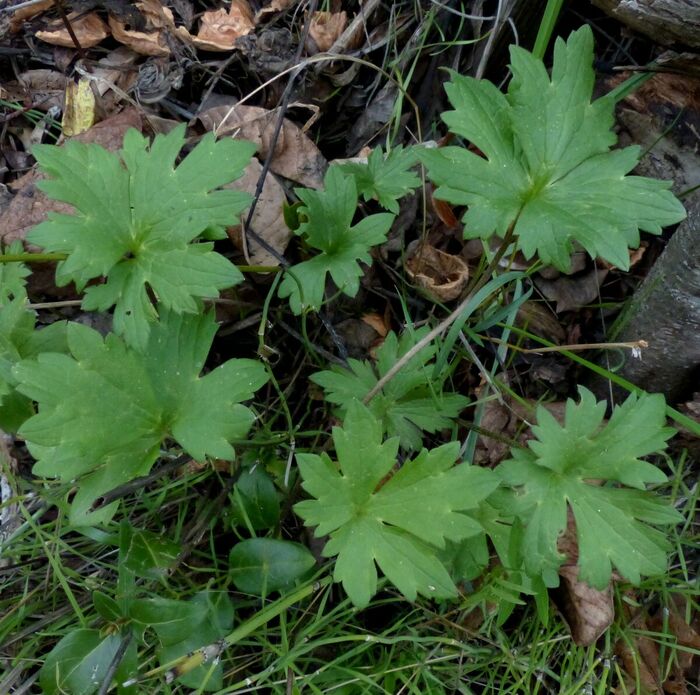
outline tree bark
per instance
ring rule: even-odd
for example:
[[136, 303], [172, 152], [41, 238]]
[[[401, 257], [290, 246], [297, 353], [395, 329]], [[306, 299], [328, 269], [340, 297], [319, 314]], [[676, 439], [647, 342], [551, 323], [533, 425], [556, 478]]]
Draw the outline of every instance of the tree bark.
[[679, 227], [649, 274], [635, 294], [623, 321], [622, 328], [614, 340], [627, 341], [645, 339], [650, 346], [642, 352], [642, 359], [628, 358], [619, 374], [647, 391], [663, 393], [670, 402], [676, 402], [700, 387], [700, 198], [695, 195], [687, 207], [688, 217]]
[[669, 46], [682, 45], [700, 50], [700, 2], [696, 0], [592, 0], [593, 4], [636, 31], [652, 38], [656, 43]]

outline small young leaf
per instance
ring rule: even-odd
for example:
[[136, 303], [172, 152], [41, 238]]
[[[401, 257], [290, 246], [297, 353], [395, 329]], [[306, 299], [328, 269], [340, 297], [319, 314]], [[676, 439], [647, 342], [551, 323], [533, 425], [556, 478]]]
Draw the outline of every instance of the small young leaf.
[[454, 442], [429, 451], [424, 449], [414, 460], [406, 462], [387, 482], [383, 482], [396, 465], [397, 438], [382, 443], [382, 426], [370, 411], [355, 401], [348, 406], [344, 428], [333, 428], [333, 438], [338, 459], [338, 468], [327, 455], [298, 454], [297, 459], [305, 490], [316, 499], [299, 502], [294, 508], [308, 526], [317, 526], [315, 536], [331, 535], [322, 553], [327, 557], [337, 556], [334, 579], [342, 583], [354, 605], [365, 607], [377, 590], [376, 564], [408, 600], [415, 600], [417, 593], [433, 598], [455, 597], [456, 587], [436, 553], [448, 540], [457, 541], [481, 532], [481, 526], [468, 514], [499, 485], [491, 470], [465, 465], [455, 465], [460, 443]]
[[[567, 401], [565, 426], [561, 426], [545, 408], [538, 408], [538, 424], [532, 428], [537, 439], [530, 441], [528, 450], [514, 448], [511, 459], [500, 464], [496, 471], [506, 483], [517, 488], [516, 494], [507, 497], [508, 513], [517, 515], [525, 525], [522, 549], [526, 570], [533, 576], [541, 576], [550, 584], [556, 583], [556, 573], [563, 560], [557, 549], [557, 539], [567, 525], [567, 508], [571, 507], [576, 523], [581, 579], [596, 588], [604, 588], [610, 580], [613, 567], [630, 582], [639, 584], [641, 576], [665, 573], [669, 544], [665, 534], [650, 525], [678, 524], [683, 518], [661, 498], [645, 491], [645, 484], [665, 482], [666, 477], [658, 468], [638, 458], [662, 449], [674, 430], [665, 426], [665, 402], [661, 395], [629, 396], [625, 403], [615, 409], [607, 426], [602, 426], [605, 404], [596, 402], [593, 394], [580, 386], [580, 402]], [[616, 482], [636, 488], [632, 490], [608, 485], [600, 486], [590, 482], [595, 480]]]
[[92, 599], [95, 609], [102, 618], [111, 622], [115, 622], [123, 617], [123, 615], [119, 605], [113, 598], [100, 591], [93, 591], [92, 595]]
[[353, 162], [340, 164], [339, 168], [345, 173], [354, 177], [358, 193], [367, 201], [373, 199], [377, 200], [382, 207], [392, 213], [398, 214], [399, 210], [398, 200], [416, 189], [421, 183], [420, 178], [410, 169], [417, 163], [417, 158], [413, 149], [406, 149], [399, 146], [394, 148], [385, 156], [380, 148], [373, 149], [366, 164]]
[[664, 226], [677, 223], [686, 216], [682, 204], [669, 192], [670, 183], [626, 174], [636, 166], [640, 155], [638, 146], [610, 152], [617, 138], [612, 130], [614, 102], [609, 96], [590, 103], [594, 83], [592, 30], [587, 25], [572, 34], [567, 42], [557, 38], [551, 80], [542, 62], [520, 47], [511, 46], [511, 67], [513, 76], [506, 96], [489, 82], [452, 74], [452, 82], [445, 87], [454, 109], [442, 117], [453, 132], [476, 145], [484, 157], [460, 147], [419, 150], [419, 157], [428, 168], [430, 178], [439, 185], [435, 196], [457, 205], [469, 206], [463, 218], [466, 238], [504, 237], [512, 223], [519, 248], [528, 259], [537, 254], [542, 261], [568, 270], [573, 242], [577, 242], [593, 257], [600, 256], [623, 269], [629, 269], [628, 247], [639, 246], [639, 229], [658, 234]]
[[166, 135], [158, 135], [149, 148], [146, 139], [132, 128], [125, 137], [121, 158], [97, 145], [70, 142], [61, 147], [39, 144], [33, 151], [39, 165], [51, 178], [38, 184], [49, 197], [75, 206], [76, 215], [50, 213], [49, 219], [32, 230], [27, 239], [49, 251], [69, 254], [68, 260], [58, 263], [56, 278], [59, 287], [73, 281], [80, 290], [92, 279], [107, 275], [107, 283], [87, 288], [82, 308], [104, 311], [114, 306], [114, 329], [131, 345], [143, 349], [157, 314], [149, 296], [150, 291], [162, 306], [178, 313], [197, 313], [200, 309], [200, 298], [216, 296], [219, 290], [240, 282], [243, 276], [226, 258], [214, 252], [211, 243], [190, 244], [206, 230], [235, 223], [240, 212], [249, 204], [250, 196], [235, 190], [215, 190], [240, 177], [255, 148], [253, 144], [226, 138], [218, 142], [208, 133], [177, 168], [174, 163], [184, 143], [185, 125], [178, 126]]
[[[441, 392], [441, 379], [434, 377], [431, 363], [437, 351], [436, 346], [431, 343], [421, 350], [368, 404], [369, 409], [382, 424], [384, 431], [390, 436], [399, 436], [402, 447], [408, 450], [417, 450], [422, 446], [421, 430], [432, 433], [451, 426], [454, 418], [467, 406], [469, 398], [458, 394]], [[338, 366], [313, 374], [310, 379], [324, 388], [327, 400], [339, 406], [338, 415], [343, 418], [348, 405], [355, 400], [361, 401], [391, 367], [429, 331], [427, 327], [412, 332], [406, 331], [399, 339], [394, 332], [389, 332], [382, 345], [378, 348], [376, 367], [367, 361], [348, 360], [349, 370]]]
[[64, 636], [47, 656], [39, 673], [39, 680], [43, 693], [50, 695], [69, 693], [73, 695], [90, 695], [98, 690], [120, 645], [120, 637], [115, 634], [102, 638], [98, 630], [90, 629], [77, 629]]
[[239, 402], [249, 399], [268, 380], [264, 367], [253, 359], [231, 359], [205, 376], [199, 377], [217, 328], [212, 313], [193, 316], [164, 311], [161, 321], [153, 326], [145, 354], [129, 348], [114, 334], [104, 337], [86, 326], [70, 324], [68, 330], [69, 355], [43, 353], [35, 360], [24, 360], [13, 369], [20, 392], [39, 403], [39, 413], [25, 422], [20, 431], [36, 461], [34, 473], [70, 481], [81, 476], [79, 489], [71, 505], [72, 524], [92, 524], [111, 517], [116, 508], [114, 503], [96, 512], [89, 512], [92, 502], [103, 493], [139, 475], [146, 474], [157, 457], [163, 440], [170, 435], [198, 461], [209, 455], [231, 461], [234, 455], [230, 440], [244, 438], [253, 420], [253, 413]]
[[319, 309], [323, 301], [327, 274], [329, 274], [337, 287], [350, 297], [355, 297], [359, 288], [359, 279], [363, 272], [358, 262], [371, 264], [370, 247], [383, 243], [394, 218], [392, 214], [382, 213], [368, 216], [353, 226], [352, 221], [356, 211], [358, 200], [357, 190], [353, 178], [342, 173], [339, 167], [333, 166], [328, 169], [324, 180], [325, 190], [294, 189], [304, 204], [297, 213], [307, 218], [295, 232], [299, 235], [304, 235], [308, 245], [323, 252], [291, 268], [280, 284], [279, 297], [289, 297], [291, 310], [297, 315], [307, 308]]
[[279, 498], [273, 482], [262, 466], [256, 465], [242, 472], [231, 496], [232, 502], [231, 519], [235, 525], [245, 526], [249, 523], [253, 530], [270, 529], [278, 524], [280, 513], [280, 507]]
[[229, 561], [231, 578], [239, 591], [257, 595], [267, 595], [276, 591], [283, 591], [294, 586], [294, 582], [311, 569], [315, 563], [314, 557], [305, 546], [294, 542], [267, 538], [252, 538], [237, 543], [231, 551]]

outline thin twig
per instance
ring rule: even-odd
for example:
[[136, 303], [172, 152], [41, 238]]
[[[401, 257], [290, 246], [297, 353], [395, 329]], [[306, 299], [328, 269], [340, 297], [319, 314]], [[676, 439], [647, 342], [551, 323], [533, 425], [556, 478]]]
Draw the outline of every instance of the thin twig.
[[122, 640], [107, 670], [97, 695], [107, 695], [110, 688], [110, 685], [119, 666], [133, 638], [133, 630], [128, 629]]

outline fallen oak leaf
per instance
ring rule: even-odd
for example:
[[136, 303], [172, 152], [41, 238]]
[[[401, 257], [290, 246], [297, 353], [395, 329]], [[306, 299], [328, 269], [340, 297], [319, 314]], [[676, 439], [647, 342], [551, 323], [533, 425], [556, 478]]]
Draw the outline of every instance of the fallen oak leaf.
[[[78, 42], [82, 48], [88, 48], [96, 46], [110, 34], [110, 29], [95, 12], [82, 16], [75, 12], [68, 15], [66, 19], [70, 24], [72, 30]], [[50, 28], [36, 32], [36, 38], [48, 44], [71, 48], [75, 48], [75, 41], [61, 20], [52, 24]]]

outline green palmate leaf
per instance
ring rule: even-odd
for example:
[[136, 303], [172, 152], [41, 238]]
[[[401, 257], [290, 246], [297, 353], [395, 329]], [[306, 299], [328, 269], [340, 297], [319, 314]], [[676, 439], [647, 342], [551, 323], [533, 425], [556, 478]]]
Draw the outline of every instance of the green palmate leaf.
[[[5, 306], [11, 299], [25, 295], [26, 278], [32, 273], [24, 263], [12, 262], [4, 263], [0, 261], [0, 307]], [[21, 241], [16, 241], [5, 247], [0, 243], [0, 254], [18, 254], [23, 253], [24, 249]]]
[[182, 124], [166, 135], [157, 136], [151, 146], [135, 129], [127, 132], [120, 158], [97, 145], [72, 142], [60, 147], [41, 145], [32, 150], [41, 168], [51, 177], [38, 185], [51, 197], [74, 206], [76, 215], [50, 214], [49, 219], [30, 232], [27, 239], [49, 251], [69, 254], [67, 260], [58, 264], [56, 278], [60, 286], [72, 281], [81, 289], [93, 278], [108, 276], [105, 284], [87, 288], [82, 308], [105, 311], [114, 305], [114, 328], [130, 345], [145, 348], [150, 326], [157, 316], [149, 292], [165, 307], [182, 314], [200, 311], [200, 298], [216, 296], [219, 290], [241, 282], [241, 273], [226, 258], [214, 252], [212, 243], [190, 243], [203, 233], [220, 226], [235, 223], [240, 212], [249, 204], [250, 196], [242, 192], [216, 189], [240, 177], [254, 150], [253, 144], [229, 139], [217, 142], [209, 133], [176, 168], [174, 163], [183, 145], [185, 128]]
[[395, 214], [399, 212], [398, 199], [410, 193], [420, 185], [421, 181], [411, 169], [418, 161], [414, 151], [398, 146], [385, 156], [380, 148], [373, 149], [366, 164], [353, 162], [339, 165], [341, 170], [355, 179], [358, 193], [367, 201], [374, 199], [378, 201], [381, 206], [390, 212]]
[[93, 501], [106, 491], [148, 471], [158, 455], [162, 440], [171, 436], [198, 461], [210, 456], [231, 460], [235, 454], [230, 442], [245, 436], [255, 416], [239, 402], [249, 399], [268, 379], [264, 367], [254, 360], [231, 359], [205, 376], [199, 377], [217, 328], [212, 313], [191, 316], [164, 310], [160, 321], [151, 330], [145, 354], [130, 348], [113, 333], [104, 338], [93, 329], [75, 323], [68, 326], [69, 355], [42, 353], [36, 359], [23, 361], [13, 369], [19, 391], [39, 404], [39, 412], [20, 428], [36, 461], [34, 471], [37, 475], [72, 480], [80, 477], [80, 488], [72, 503], [71, 518], [73, 523], [93, 523], [114, 513], [114, 504], [102, 512], [88, 513]]
[[237, 543], [231, 551], [229, 561], [231, 579], [240, 591], [258, 595], [267, 595], [272, 592], [285, 590], [294, 586], [295, 581], [308, 572], [316, 563], [310, 551], [303, 545], [289, 541], [266, 538], [252, 538]]
[[537, 253], [542, 261], [567, 270], [574, 241], [578, 243], [592, 256], [601, 256], [621, 268], [629, 268], [628, 247], [638, 247], [640, 229], [654, 234], [686, 217], [684, 208], [668, 189], [671, 183], [627, 175], [639, 161], [639, 147], [610, 151], [617, 138], [612, 131], [614, 100], [607, 96], [591, 103], [594, 80], [593, 61], [593, 37], [590, 27], [585, 26], [572, 34], [567, 42], [557, 39], [551, 80], [542, 62], [520, 47], [511, 46], [511, 68], [513, 76], [506, 96], [490, 83], [454, 74], [446, 88], [454, 110], [442, 115], [449, 128], [479, 148], [484, 157], [457, 146], [420, 151], [419, 158], [427, 165], [430, 177], [439, 185], [435, 196], [469, 208], [463, 218], [466, 238], [488, 238], [495, 233], [503, 238], [512, 223], [519, 247], [528, 259]]
[[[24, 359], [31, 358], [45, 351], [66, 352], [66, 323], [62, 321], [35, 331], [36, 314], [27, 307], [28, 301], [24, 284], [26, 273], [19, 267], [12, 272], [4, 273], [0, 279], [6, 284], [0, 285], [0, 428], [8, 432], [16, 432], [25, 420], [34, 413], [31, 400], [17, 391], [17, 381], [13, 373], [13, 366]], [[6, 266], [0, 265], [0, 272]], [[15, 247], [13, 252], [19, 251]], [[12, 264], [18, 266], [23, 264]]]
[[[666, 569], [666, 555], [669, 545], [665, 534], [651, 526], [677, 523], [683, 518], [661, 498], [644, 490], [647, 483], [663, 483], [667, 478], [658, 468], [639, 457], [661, 450], [674, 430], [665, 427], [665, 402], [661, 395], [631, 396], [615, 410], [609, 422], [602, 426], [606, 405], [581, 386], [579, 403], [567, 401], [565, 425], [561, 426], [545, 408], [538, 408], [538, 424], [532, 429], [537, 439], [529, 442], [529, 449], [512, 450], [512, 459], [501, 463], [496, 470], [504, 482], [516, 487], [516, 494], [506, 498], [508, 515], [516, 514], [525, 524], [522, 549], [526, 570], [533, 576], [542, 576], [549, 585], [557, 584], [556, 573], [563, 560], [557, 549], [557, 539], [567, 526], [567, 508], [575, 517], [581, 579], [600, 589], [609, 582], [613, 568], [632, 583], [638, 584], [642, 575], [662, 574]], [[618, 483], [635, 489], [608, 484], [600, 486], [595, 481]]]
[[[432, 433], [451, 426], [454, 420], [470, 401], [467, 397], [453, 393], [441, 393], [443, 377], [434, 375], [431, 363], [437, 351], [436, 346], [431, 343], [421, 350], [368, 404], [370, 410], [382, 424], [384, 432], [391, 436], [399, 436], [402, 447], [409, 450], [419, 449], [422, 444], [421, 431]], [[339, 415], [343, 417], [349, 404], [356, 400], [360, 402], [392, 366], [428, 332], [428, 327], [413, 331], [407, 331], [399, 338], [391, 331], [378, 349], [376, 366], [369, 362], [352, 359], [348, 361], [349, 369], [334, 366], [330, 369], [313, 374], [310, 379], [324, 388], [327, 400], [339, 406]]]
[[437, 555], [438, 549], [443, 548], [446, 540], [456, 541], [481, 532], [481, 526], [468, 514], [499, 484], [491, 471], [466, 465], [455, 465], [460, 443], [454, 442], [430, 451], [424, 449], [414, 460], [406, 462], [386, 483], [381, 484], [395, 467], [399, 440], [392, 439], [382, 443], [382, 426], [368, 409], [356, 402], [349, 405], [343, 429], [334, 427], [333, 436], [338, 462], [337, 468], [327, 455], [299, 454], [297, 459], [305, 490], [316, 499], [295, 504], [295, 510], [309, 526], [316, 526], [316, 536], [331, 535], [322, 553], [327, 557], [337, 556], [334, 579], [342, 583], [355, 606], [366, 606], [377, 589], [377, 565], [392, 583], [411, 601], [419, 594], [435, 598], [454, 597], [457, 589]]
[[391, 214], [385, 213], [370, 215], [353, 226], [352, 222], [358, 205], [357, 188], [353, 178], [342, 173], [339, 167], [333, 166], [328, 169], [324, 181], [324, 190], [294, 189], [304, 204], [297, 213], [306, 219], [295, 232], [304, 236], [309, 246], [322, 252], [318, 255], [292, 267], [281, 282], [279, 293], [280, 297], [288, 297], [293, 312], [298, 315], [306, 308], [319, 308], [323, 301], [327, 274], [346, 295], [353, 297], [357, 293], [362, 272], [359, 262], [371, 264], [370, 248], [383, 242], [394, 218]]

